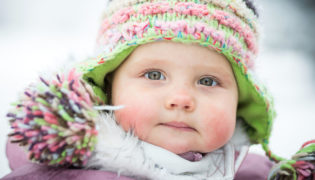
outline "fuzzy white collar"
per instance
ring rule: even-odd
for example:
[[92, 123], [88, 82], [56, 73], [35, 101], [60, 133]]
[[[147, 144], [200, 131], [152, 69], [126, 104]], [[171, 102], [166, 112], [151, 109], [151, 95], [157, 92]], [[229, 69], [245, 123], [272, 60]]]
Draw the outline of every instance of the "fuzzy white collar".
[[[179, 179], [177, 180], [209, 179], [228, 180], [233, 179], [234, 175], [247, 153], [249, 145], [249, 141], [239, 122], [236, 127], [235, 132], [231, 140], [223, 147], [206, 155], [202, 160], [195, 162], [188, 161], [173, 153], [157, 146], [145, 142], [140, 140], [130, 132], [126, 133], [116, 122], [112, 113], [102, 113], [98, 122], [96, 122], [98, 129], [98, 141], [93, 154], [90, 158], [86, 167], [87, 168], [96, 168], [102, 170], [116, 172], [119, 174], [140, 179]], [[234, 154], [240, 154], [237, 156]]]

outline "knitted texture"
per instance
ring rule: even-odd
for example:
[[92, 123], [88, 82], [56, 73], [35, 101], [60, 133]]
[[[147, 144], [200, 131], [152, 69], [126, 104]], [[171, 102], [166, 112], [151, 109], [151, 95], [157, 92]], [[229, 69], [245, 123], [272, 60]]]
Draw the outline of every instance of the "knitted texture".
[[68, 75], [56, 75], [56, 78], [48, 80], [41, 77], [39, 82], [28, 87], [22, 95], [19, 101], [14, 104], [16, 108], [7, 114], [13, 131], [9, 136], [11, 136], [11, 142], [18, 143], [28, 151], [29, 159], [38, 162], [49, 165], [57, 166], [81, 166], [85, 164], [94, 148], [96, 141], [97, 131], [95, 125], [95, 121], [99, 116], [98, 111], [94, 110], [93, 105], [101, 103], [99, 99], [93, 95], [92, 90], [84, 81], [80, 80], [81, 75], [72, 70]]
[[200, 1], [190, 0], [153, 0], [149, 1], [141, 0], [114, 0], [109, 5], [105, 12], [98, 38], [98, 56], [90, 59], [78, 65], [78, 69], [83, 72], [83, 78], [89, 82], [93, 87], [95, 93], [106, 101], [107, 97], [103, 90], [104, 88], [104, 78], [108, 72], [114, 71], [135, 48], [139, 45], [157, 41], [170, 41], [184, 43], [193, 43], [214, 49], [225, 56], [231, 64], [238, 84], [239, 92], [239, 99], [237, 115], [243, 118], [247, 122], [246, 127], [247, 131], [252, 143], [257, 143], [268, 142], [270, 134], [274, 113], [272, 100], [262, 85], [258, 83], [252, 72], [255, 58], [258, 52], [258, 48], [259, 30], [257, 21], [257, 17], [252, 9], [248, 8], [245, 1], [239, 0], [204, 0]]
[[292, 180], [292, 179], [296, 180], [296, 179], [300, 180], [315, 179], [315, 139], [314, 139], [303, 144], [299, 151], [293, 156], [291, 160], [287, 160], [283, 159], [276, 165], [272, 168], [271, 172], [269, 175], [268, 179], [273, 180], [283, 179], [284, 180]]

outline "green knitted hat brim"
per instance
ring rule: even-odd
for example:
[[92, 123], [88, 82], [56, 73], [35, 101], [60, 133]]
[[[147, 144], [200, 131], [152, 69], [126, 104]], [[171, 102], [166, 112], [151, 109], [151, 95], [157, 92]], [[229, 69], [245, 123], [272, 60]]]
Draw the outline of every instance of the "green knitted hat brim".
[[[250, 71], [246, 71], [241, 63], [236, 61], [231, 54], [229, 50], [220, 48], [216, 48], [217, 51], [225, 56], [231, 64], [239, 89], [239, 98], [237, 114], [238, 117], [242, 117], [246, 121], [245, 129], [249, 136], [252, 143], [260, 143], [269, 139], [271, 128], [271, 124], [274, 114], [272, 107], [272, 101], [266, 101], [266, 94], [264, 94], [264, 88], [257, 86], [252, 77], [253, 76]], [[114, 50], [112, 54], [100, 56], [96, 59], [91, 59], [80, 65], [77, 67], [83, 72], [83, 79], [91, 84], [95, 93], [107, 103], [107, 97], [104, 91], [104, 79], [107, 74], [115, 70], [138, 45], [156, 41], [151, 38], [147, 40], [142, 39], [136, 43], [124, 43]], [[186, 43], [198, 43], [202, 46], [207, 46], [211, 43], [205, 43], [204, 41], [196, 40], [184, 40], [180, 38], [173, 37], [172, 41]], [[161, 40], [161, 36], [157, 39]]]

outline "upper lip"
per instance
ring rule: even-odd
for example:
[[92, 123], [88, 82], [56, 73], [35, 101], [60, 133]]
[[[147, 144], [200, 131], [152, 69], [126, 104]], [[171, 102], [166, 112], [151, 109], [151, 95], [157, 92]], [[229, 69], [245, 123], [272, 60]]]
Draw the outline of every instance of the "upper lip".
[[160, 124], [164, 125], [169, 126], [176, 128], [182, 128], [191, 129], [195, 130], [195, 128], [194, 128], [189, 125], [183, 122], [173, 121], [172, 122], [162, 123]]

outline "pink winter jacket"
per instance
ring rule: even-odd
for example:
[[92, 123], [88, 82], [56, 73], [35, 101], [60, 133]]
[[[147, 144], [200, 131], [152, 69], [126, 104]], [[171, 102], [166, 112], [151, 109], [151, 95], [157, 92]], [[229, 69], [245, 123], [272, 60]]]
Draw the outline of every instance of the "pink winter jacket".
[[[123, 176], [117, 177], [117, 173], [95, 170], [72, 169], [68, 169], [54, 168], [36, 164], [32, 163], [27, 160], [25, 152], [21, 148], [15, 144], [7, 143], [6, 151], [7, 157], [9, 161], [9, 165], [12, 171], [11, 173], [3, 177], [2, 180], [61, 180], [65, 179], [78, 180], [83, 180], [87, 179], [96, 180], [106, 180], [110, 179], [123, 180], [131, 180], [131, 178]], [[265, 157], [260, 155], [254, 154], [248, 154], [236, 175], [235, 180], [263, 180], [267, 179], [268, 174], [272, 165], [272, 163]]]

